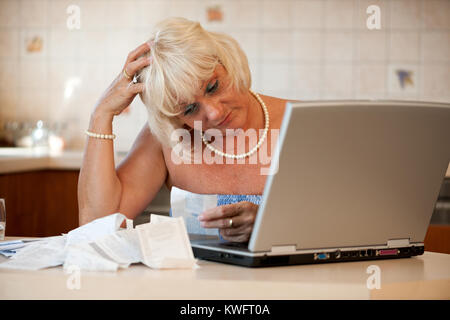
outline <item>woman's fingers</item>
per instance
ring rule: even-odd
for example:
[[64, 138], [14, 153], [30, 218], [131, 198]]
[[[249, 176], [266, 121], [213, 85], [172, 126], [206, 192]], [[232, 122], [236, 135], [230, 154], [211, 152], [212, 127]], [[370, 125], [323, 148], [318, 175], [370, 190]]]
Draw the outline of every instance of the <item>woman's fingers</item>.
[[[122, 77], [128, 81], [128, 82], [132, 80], [135, 74], [143, 68], [149, 65], [151, 61], [151, 58], [147, 57], [142, 57], [134, 61], [129, 63], [125, 66], [124, 71], [127, 73], [122, 72]], [[126, 78], [126, 74], [130, 77], [131, 78]]]
[[134, 61], [140, 56], [150, 50], [150, 46], [148, 42], [145, 42], [129, 53], [126, 60], [125, 66]]

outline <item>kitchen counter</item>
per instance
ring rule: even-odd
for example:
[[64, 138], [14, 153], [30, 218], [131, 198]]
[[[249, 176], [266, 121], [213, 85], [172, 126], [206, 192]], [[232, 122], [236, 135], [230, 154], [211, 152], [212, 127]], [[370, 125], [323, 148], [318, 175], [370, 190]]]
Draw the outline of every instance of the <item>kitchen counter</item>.
[[[46, 148], [0, 148], [0, 174], [50, 169], [73, 170], [79, 170], [81, 166], [83, 157], [83, 150], [66, 150], [57, 153], [51, 152]], [[125, 158], [126, 154], [116, 154], [115, 159], [116, 165]]]
[[[79, 170], [82, 164], [83, 152], [82, 150], [66, 150], [60, 153], [52, 153], [47, 150], [49, 149], [27, 148], [0, 148], [0, 174], [18, 172], [38, 170], [51, 169]], [[115, 155], [115, 163], [116, 165], [125, 158], [126, 154], [121, 153]], [[450, 164], [445, 176], [450, 178]]]

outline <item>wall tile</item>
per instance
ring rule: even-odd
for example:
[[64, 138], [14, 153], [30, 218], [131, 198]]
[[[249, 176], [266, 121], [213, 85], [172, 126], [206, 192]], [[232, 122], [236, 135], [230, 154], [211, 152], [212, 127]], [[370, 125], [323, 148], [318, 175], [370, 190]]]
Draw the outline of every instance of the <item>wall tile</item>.
[[371, 13], [367, 13], [367, 8], [370, 6], [375, 5], [380, 8], [380, 24], [381, 30], [385, 30], [389, 29], [389, 0], [357, 0], [357, 10], [355, 26], [356, 29], [367, 31], [374, 31], [378, 29], [370, 30], [367, 27], [367, 22], [368, 18], [373, 14]]
[[291, 24], [290, 21], [290, 1], [280, 0], [275, 2], [270, 0], [263, 0], [262, 5], [262, 27], [265, 28], [279, 29], [282, 28], [289, 28]]
[[18, 27], [21, 25], [20, 21], [20, 2], [16, 0], [5, 0], [0, 3], [0, 27]]
[[450, 32], [425, 32], [421, 34], [421, 45], [422, 61], [426, 62], [439, 61], [450, 61]]
[[291, 87], [293, 90], [293, 94], [297, 99], [302, 100], [306, 100], [317, 99], [320, 97], [321, 77], [322, 67], [319, 65], [295, 65], [293, 71]]
[[291, 7], [291, 19], [293, 28], [306, 29], [320, 29], [323, 25], [323, 15], [324, 10], [323, 6], [324, 2], [322, 1], [310, 0], [304, 1], [293, 1]]
[[80, 0], [79, 4], [81, 11], [81, 30], [85, 31], [95, 29], [105, 29], [105, 21], [107, 17], [108, 12], [107, 1], [103, 0]]
[[446, 0], [427, 0], [423, 2], [423, 25], [424, 29], [429, 30], [433, 30], [437, 29], [444, 30], [450, 28], [450, 1]]
[[365, 65], [357, 67], [356, 68], [355, 88], [359, 98], [379, 98], [384, 96], [386, 88], [386, 76], [387, 70], [385, 64], [379, 65]]
[[78, 30], [58, 29], [50, 29], [49, 34], [48, 49], [49, 47], [48, 56], [52, 59], [72, 59], [80, 56], [80, 50], [79, 50], [81, 42], [85, 40], [81, 38], [82, 33]]
[[392, 0], [389, 2], [390, 6], [390, 25], [392, 29], [401, 29], [416, 30], [420, 29], [421, 23], [421, 13], [420, 15], [421, 4], [419, 0]]
[[260, 0], [252, 1], [254, 0], [249, 0], [245, 1], [228, 1], [224, 2], [228, 5], [228, 11], [224, 11], [224, 18], [229, 28], [250, 29], [257, 29], [261, 24], [261, 13], [262, 9]]
[[387, 57], [386, 38], [386, 33], [383, 31], [369, 31], [365, 32], [360, 32], [356, 37], [357, 45], [357, 49], [356, 53], [355, 60], [364, 62], [369, 61], [386, 61]]
[[161, 20], [165, 18], [169, 15], [169, 8], [171, 4], [170, 1], [164, 0], [159, 1], [137, 1], [136, 4], [137, 14], [136, 12], [137, 25], [140, 27], [151, 28], [156, 23]]
[[21, 61], [19, 65], [19, 81], [18, 85], [22, 88], [26, 88], [41, 89], [43, 92], [48, 86], [48, 65], [46, 61], [39, 61], [27, 60], [25, 61]]
[[419, 34], [411, 32], [392, 32], [390, 36], [390, 44], [389, 59], [392, 61], [419, 61]]
[[269, 32], [262, 32], [262, 51], [261, 55], [263, 60], [282, 60], [286, 61], [290, 58], [291, 46], [292, 41], [290, 33], [281, 33], [274, 31]]
[[425, 100], [446, 102], [450, 101], [450, 63], [443, 65], [424, 65], [422, 69], [423, 78], [421, 90], [421, 95]]
[[261, 67], [261, 77], [262, 81], [261, 84], [261, 88], [264, 94], [269, 94], [275, 92], [288, 91], [291, 83], [290, 74], [291, 65], [286, 63], [264, 63]]
[[324, 70], [324, 75], [323, 90], [320, 97], [327, 99], [347, 99], [352, 98], [352, 90], [353, 82], [352, 65], [325, 65]]
[[48, 26], [48, 11], [49, 2], [46, 0], [21, 0], [20, 3], [20, 25], [23, 27], [36, 27], [40, 28]]
[[324, 42], [324, 57], [325, 61], [353, 61], [353, 33], [338, 33], [330, 32], [324, 35]]
[[[393, 63], [388, 66], [388, 95], [390, 98], [407, 99], [417, 99], [419, 91], [418, 89], [420, 84], [419, 69], [418, 64], [399, 63], [397, 64]], [[411, 72], [410, 78], [412, 82], [411, 84], [405, 83], [403, 89], [399, 79], [398, 70], [402, 70]]]
[[325, 1], [325, 28], [334, 30], [341, 29], [352, 29], [355, 24], [355, 15], [357, 7], [356, 1], [352, 0], [340, 0], [338, 1]]
[[20, 50], [19, 39], [20, 39], [19, 32], [15, 30], [0, 30], [0, 58], [18, 58]]
[[322, 56], [322, 35], [320, 32], [312, 31], [295, 31], [293, 34], [293, 39], [292, 43], [293, 49], [293, 60], [313, 61], [317, 62], [321, 60]]

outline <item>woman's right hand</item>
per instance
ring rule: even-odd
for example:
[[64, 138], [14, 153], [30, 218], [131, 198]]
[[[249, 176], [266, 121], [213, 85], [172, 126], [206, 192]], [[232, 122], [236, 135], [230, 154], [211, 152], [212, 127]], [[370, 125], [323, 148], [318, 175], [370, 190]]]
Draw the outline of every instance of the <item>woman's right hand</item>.
[[[118, 115], [130, 105], [136, 95], [144, 90], [144, 83], [133, 83], [133, 76], [139, 71], [150, 64], [150, 58], [145, 56], [140, 57], [151, 49], [147, 41], [128, 54], [125, 64], [121, 72], [114, 80], [103, 94], [96, 104], [95, 111], [98, 112], [114, 115]], [[125, 73], [131, 77], [131, 79], [126, 77]]]

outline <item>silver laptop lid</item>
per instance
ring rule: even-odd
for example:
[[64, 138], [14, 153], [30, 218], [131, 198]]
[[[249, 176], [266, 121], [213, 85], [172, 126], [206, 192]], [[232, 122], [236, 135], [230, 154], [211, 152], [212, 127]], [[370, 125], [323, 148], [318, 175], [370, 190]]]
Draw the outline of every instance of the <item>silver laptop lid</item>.
[[287, 104], [277, 148], [280, 158], [272, 157], [271, 169], [275, 169], [278, 161], [278, 172], [267, 178], [263, 197], [249, 244], [250, 251], [268, 251], [279, 246], [294, 246], [298, 249], [384, 245], [390, 240], [409, 239], [410, 243], [423, 242], [446, 170], [450, 160], [450, 104], [401, 101], [329, 101], [325, 102], [296, 102]]

